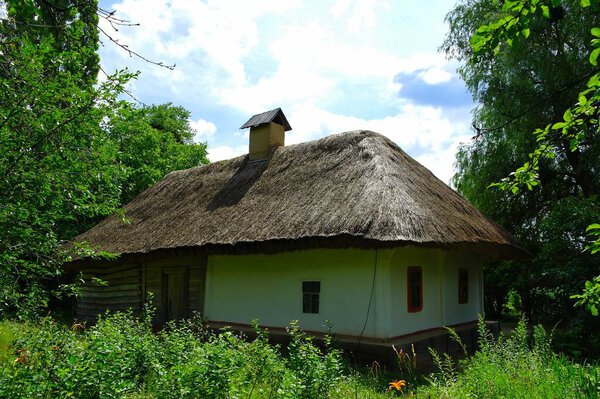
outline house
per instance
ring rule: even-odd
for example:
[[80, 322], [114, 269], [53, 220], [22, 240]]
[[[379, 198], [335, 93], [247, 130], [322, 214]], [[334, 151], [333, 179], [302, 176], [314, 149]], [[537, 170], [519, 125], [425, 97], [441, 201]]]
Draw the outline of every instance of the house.
[[330, 328], [341, 339], [388, 343], [402, 337], [446, 326], [458, 326], [474, 322], [483, 311], [483, 260], [493, 258], [509, 258], [521, 254], [522, 248], [508, 232], [498, 226], [383, 135], [369, 131], [351, 131], [300, 144], [284, 146], [285, 132], [292, 129], [280, 108], [254, 116], [242, 127], [250, 129], [248, 155], [170, 173], [124, 207], [126, 222], [118, 215], [111, 216], [75, 239], [121, 256], [115, 261], [80, 259], [72, 264], [88, 278], [97, 276], [110, 284], [106, 286], [85, 285], [75, 311], [80, 320], [92, 320], [103, 310], [140, 309], [147, 292], [154, 292], [159, 322], [188, 317], [197, 310], [212, 327], [231, 326], [244, 331], [254, 319], [274, 332], [284, 332], [291, 320], [298, 320], [303, 329], [319, 334]]

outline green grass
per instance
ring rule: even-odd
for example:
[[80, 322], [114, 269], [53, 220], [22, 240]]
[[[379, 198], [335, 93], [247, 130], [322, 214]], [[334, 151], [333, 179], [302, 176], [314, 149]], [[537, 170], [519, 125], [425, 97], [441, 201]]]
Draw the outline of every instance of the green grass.
[[480, 350], [457, 365], [446, 357], [437, 357], [438, 372], [428, 377], [429, 385], [426, 390], [427, 395], [437, 398], [574, 398], [600, 398], [600, 367], [576, 364], [561, 356], [551, 352], [550, 339], [542, 327], [535, 327], [532, 335], [528, 331], [523, 319], [510, 335], [501, 335], [499, 340], [494, 340], [480, 323]]
[[[340, 353], [329, 345], [324, 352], [313, 345], [312, 340], [293, 325], [290, 330], [292, 340], [282, 357], [280, 348], [269, 344], [262, 332], [255, 341], [249, 341], [231, 331], [216, 335], [209, 333], [194, 321], [171, 327], [158, 334], [154, 334], [149, 323], [127, 314], [115, 314], [103, 318], [96, 326], [80, 331], [47, 318], [36, 325], [4, 321], [0, 323], [0, 398], [50, 397], [55, 398], [132, 398], [141, 399], [174, 398], [246, 398], [251, 399], [284, 398], [380, 399], [398, 397], [439, 398], [598, 398], [600, 394], [600, 369], [596, 366], [576, 364], [550, 351], [550, 340], [542, 328], [535, 328], [531, 335], [522, 321], [513, 333], [494, 341], [481, 323], [481, 350], [457, 363], [447, 356], [434, 355], [439, 370], [428, 376], [420, 377], [415, 374], [412, 355], [399, 354], [399, 371], [385, 373], [378, 367], [353, 370], [343, 361]], [[404, 379], [408, 384], [402, 391], [388, 390], [389, 381]]]
[[0, 321], [0, 359], [8, 359], [12, 357], [13, 353], [12, 344], [16, 341], [17, 337], [17, 331], [23, 327], [23, 323], [19, 323], [8, 321]]

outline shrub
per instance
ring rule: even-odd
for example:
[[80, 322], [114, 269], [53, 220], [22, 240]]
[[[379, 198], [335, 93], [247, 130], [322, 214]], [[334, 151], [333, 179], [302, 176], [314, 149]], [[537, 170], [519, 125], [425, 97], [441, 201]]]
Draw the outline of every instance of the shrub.
[[171, 325], [154, 335], [148, 317], [137, 318], [127, 312], [103, 315], [96, 325], [86, 329], [77, 323], [71, 329], [48, 318], [43, 319], [38, 326], [28, 325], [13, 346], [15, 358], [3, 360], [0, 371], [0, 398], [30, 398], [41, 397], [64, 398], [119, 398], [136, 395], [143, 397], [168, 398], [326, 398], [341, 376], [341, 358], [338, 352], [330, 349], [328, 340], [323, 352], [295, 326], [290, 331], [292, 335], [288, 359], [280, 355], [279, 347], [268, 344], [266, 335], [256, 327], [258, 337], [250, 343], [244, 336], [228, 331], [218, 334], [212, 334], [200, 328], [194, 320]]
[[447, 357], [443, 359], [438, 356], [437, 360], [440, 371], [430, 376], [428, 393], [434, 397], [451, 398], [598, 398], [600, 394], [600, 375], [597, 367], [575, 364], [551, 351], [551, 339], [541, 326], [534, 327], [531, 337], [523, 318], [512, 333], [502, 335], [496, 341], [487, 330], [482, 319], [479, 324], [479, 351], [469, 358], [461, 362], [459, 373]]

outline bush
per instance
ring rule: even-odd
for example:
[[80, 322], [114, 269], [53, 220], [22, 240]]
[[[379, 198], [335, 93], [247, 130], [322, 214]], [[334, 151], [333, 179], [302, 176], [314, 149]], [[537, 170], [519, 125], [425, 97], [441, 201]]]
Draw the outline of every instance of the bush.
[[[256, 327], [257, 338], [249, 342], [243, 335], [227, 331], [217, 334], [209, 333], [195, 320], [169, 325], [161, 332], [153, 334], [148, 315], [138, 319], [130, 313], [105, 314], [94, 327], [86, 328], [77, 324], [70, 328], [47, 317], [37, 324], [1, 322], [0, 337], [19, 337], [0, 357], [0, 398], [209, 398], [263, 398], [346, 399], [350, 397], [379, 399], [403, 396], [446, 398], [597, 398], [600, 394], [600, 369], [589, 365], [579, 365], [553, 353], [550, 344], [550, 338], [540, 326], [530, 334], [523, 319], [514, 332], [495, 340], [487, 330], [484, 322], [480, 323], [479, 351], [456, 364], [449, 356], [434, 356], [440, 369], [424, 383], [414, 372], [415, 354], [398, 353], [401, 369], [391, 376], [374, 363], [369, 372], [360, 373], [344, 370], [340, 352], [331, 348], [331, 342], [326, 338], [324, 350], [320, 348], [293, 323], [289, 330], [290, 338], [286, 356], [282, 356], [280, 347], [269, 344], [265, 333]], [[399, 390], [388, 390], [389, 379], [404, 379], [405, 388]]]
[[130, 312], [104, 315], [95, 326], [85, 329], [77, 323], [70, 329], [46, 317], [38, 326], [29, 325], [19, 339], [13, 344], [14, 359], [4, 359], [0, 373], [0, 398], [30, 398], [41, 397], [64, 398], [119, 398], [136, 395], [159, 398], [326, 398], [341, 378], [341, 358], [339, 352], [329, 349], [322, 351], [294, 325], [291, 330], [292, 338], [288, 348], [289, 358], [282, 357], [278, 347], [270, 345], [264, 333], [257, 328], [258, 337], [250, 343], [244, 336], [228, 331], [218, 334], [212, 334], [200, 328], [194, 320], [170, 325], [159, 334], [153, 334], [148, 318], [137, 319]]
[[589, 365], [578, 365], [561, 356], [554, 354], [551, 349], [551, 339], [541, 326], [534, 327], [531, 337], [528, 331], [523, 318], [512, 333], [508, 335], [502, 335], [496, 341], [486, 329], [485, 324], [481, 319], [479, 326], [479, 350], [471, 357], [461, 362], [459, 373], [447, 358], [443, 360], [437, 357], [439, 371], [429, 378], [428, 394], [441, 398], [574, 398], [598, 398], [600, 394], [600, 369]]

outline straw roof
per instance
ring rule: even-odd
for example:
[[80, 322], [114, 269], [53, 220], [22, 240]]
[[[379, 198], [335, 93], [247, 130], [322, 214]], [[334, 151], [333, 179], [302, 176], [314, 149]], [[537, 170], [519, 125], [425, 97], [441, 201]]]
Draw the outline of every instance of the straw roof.
[[521, 251], [521, 247], [510, 234], [483, 215], [468, 202], [384, 136], [370, 131], [350, 131], [314, 141], [275, 149], [268, 161], [250, 161], [244, 156], [170, 173], [162, 180], [142, 193], [124, 208], [127, 224], [115, 214], [74, 239], [108, 251], [125, 254], [147, 253], [161, 249], [194, 248], [235, 252], [288, 250], [313, 247], [389, 247], [407, 245], [459, 248], [509, 257]]

